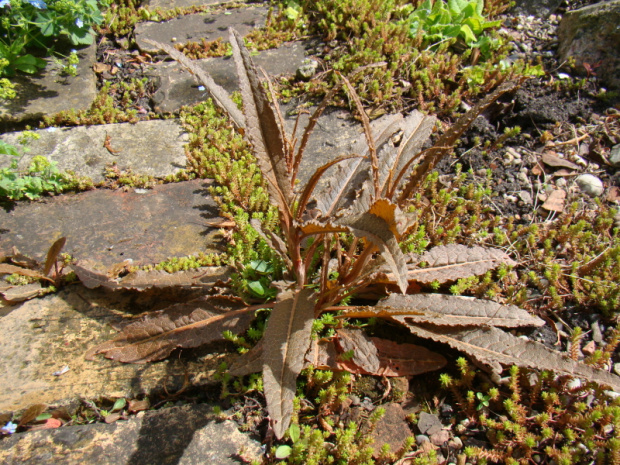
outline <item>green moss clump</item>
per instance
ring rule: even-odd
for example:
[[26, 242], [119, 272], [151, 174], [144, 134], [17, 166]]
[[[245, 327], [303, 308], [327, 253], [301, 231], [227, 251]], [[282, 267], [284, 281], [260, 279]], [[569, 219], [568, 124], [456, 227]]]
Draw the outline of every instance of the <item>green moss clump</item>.
[[144, 119], [149, 119], [150, 115], [140, 115], [135, 108], [138, 100], [148, 96], [153, 92], [153, 83], [148, 82], [148, 78], [138, 79], [133, 78], [129, 83], [124, 82], [118, 83], [105, 82], [88, 110], [77, 111], [73, 109], [62, 111], [54, 115], [44, 116], [40, 127], [59, 126], [71, 126], [105, 124], [125, 122], [135, 123]]

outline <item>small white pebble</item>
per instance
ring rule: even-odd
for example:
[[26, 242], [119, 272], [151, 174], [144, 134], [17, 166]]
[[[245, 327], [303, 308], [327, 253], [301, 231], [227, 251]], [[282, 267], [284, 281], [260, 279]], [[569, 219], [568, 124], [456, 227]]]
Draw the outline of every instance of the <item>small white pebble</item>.
[[612, 399], [616, 399], [616, 398], [620, 397], [620, 393], [615, 391], [607, 390], [603, 392]]

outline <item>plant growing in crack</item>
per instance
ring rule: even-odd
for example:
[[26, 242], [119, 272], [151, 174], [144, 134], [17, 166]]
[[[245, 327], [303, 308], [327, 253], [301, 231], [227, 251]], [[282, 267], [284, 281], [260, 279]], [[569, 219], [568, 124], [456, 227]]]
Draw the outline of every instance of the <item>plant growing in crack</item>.
[[[416, 111], [408, 115], [387, 115], [371, 124], [348, 78], [336, 73], [340, 81], [315, 111], [299, 140], [287, 137], [270, 81], [262, 79], [237, 33], [231, 30], [230, 38], [243, 98], [243, 112], [239, 111], [226, 92], [182, 54], [168, 46], [152, 42], [192, 71], [209, 90], [215, 102], [226, 111], [251, 144], [271, 201], [279, 210], [279, 227], [276, 232], [263, 227], [256, 219], [251, 224], [277, 253], [285, 267], [284, 280], [274, 283], [278, 291], [274, 304], [226, 309], [206, 297], [156, 313], [126, 327], [116, 338], [91, 351], [125, 362], [143, 362], [165, 358], [175, 347], [192, 347], [221, 338], [222, 330], [243, 331], [248, 328], [256, 308], [272, 308], [261, 343], [242, 356], [230, 372], [238, 375], [262, 370], [267, 407], [276, 438], [282, 438], [291, 422], [297, 377], [307, 364], [385, 375], [398, 374], [405, 359], [412, 374], [439, 368], [445, 364], [443, 357], [420, 348], [367, 337], [362, 331], [339, 328], [330, 340], [312, 340], [313, 321], [327, 313], [336, 313], [339, 319], [378, 317], [403, 325], [416, 336], [442, 342], [470, 355], [498, 375], [502, 365], [518, 365], [578, 376], [620, 389], [620, 377], [576, 362], [537, 343], [518, 338], [499, 327], [540, 326], [544, 321], [515, 306], [465, 297], [420, 293], [417, 284], [441, 283], [480, 274], [501, 265], [515, 264], [502, 250], [457, 245], [439, 246], [419, 255], [403, 253], [400, 246], [418, 219], [415, 213], [407, 213], [410, 197], [419, 191], [426, 176], [476, 118], [499, 97], [517, 88], [519, 82], [506, 82], [466, 113], [429, 148], [422, 150], [437, 120]], [[318, 168], [305, 185], [296, 185], [300, 164], [312, 131], [333, 94], [344, 86], [362, 118], [364, 133], [350, 155], [340, 157]], [[73, 268], [86, 286], [145, 288], [130, 275], [118, 281], [78, 266]], [[383, 298], [374, 306], [341, 306], [342, 301], [359, 292]]]

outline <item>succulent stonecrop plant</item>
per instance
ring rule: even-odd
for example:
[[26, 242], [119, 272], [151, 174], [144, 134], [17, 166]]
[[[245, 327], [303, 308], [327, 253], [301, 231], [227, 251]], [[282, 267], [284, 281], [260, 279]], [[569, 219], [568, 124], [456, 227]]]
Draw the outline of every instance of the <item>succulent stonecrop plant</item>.
[[[251, 224], [280, 257], [285, 269], [283, 280], [274, 284], [279, 292], [272, 304], [223, 311], [202, 298], [192, 304], [162, 312], [126, 327], [118, 337], [93, 351], [123, 361], [143, 362], [166, 357], [175, 347], [190, 347], [219, 338], [223, 330], [246, 331], [255, 308], [272, 308], [261, 343], [241, 357], [232, 373], [239, 374], [262, 370], [265, 395], [275, 437], [282, 438], [290, 425], [298, 375], [307, 364], [340, 368], [375, 374], [397, 373], [401, 367], [392, 362], [404, 351], [395, 344], [369, 338], [360, 331], [337, 328], [335, 336], [326, 341], [312, 339], [314, 319], [334, 312], [339, 319], [379, 317], [404, 326], [417, 336], [442, 342], [465, 352], [498, 375], [504, 365], [519, 365], [587, 378], [620, 389], [620, 377], [576, 362], [537, 343], [518, 338], [499, 327], [540, 326], [544, 321], [515, 306], [458, 296], [420, 293], [418, 283], [440, 283], [483, 273], [498, 266], [515, 264], [500, 250], [457, 245], [439, 246], [419, 255], [402, 253], [401, 246], [416, 218], [405, 212], [412, 196], [420, 190], [427, 175], [480, 113], [505, 93], [515, 89], [519, 82], [505, 82], [463, 116], [429, 148], [422, 150], [435, 125], [436, 118], [419, 113], [386, 115], [371, 124], [349, 79], [337, 73], [339, 83], [316, 109], [297, 145], [295, 135], [288, 137], [270, 84], [260, 76], [240, 36], [231, 29], [231, 43], [244, 105], [241, 113], [226, 92], [182, 54], [167, 45], [152, 42], [190, 69], [207, 87], [217, 105], [224, 109], [251, 145], [271, 202], [278, 208], [278, 228], [271, 231], [255, 220]], [[343, 85], [362, 118], [364, 130], [351, 155], [339, 157], [317, 169], [306, 184], [296, 184], [298, 170], [311, 133], [330, 98]], [[118, 282], [76, 266], [76, 274], [89, 285], [141, 288], [130, 274]], [[374, 306], [341, 306], [342, 301], [359, 292], [385, 297]], [[441, 367], [446, 361], [436, 353], [433, 362], [413, 373]]]

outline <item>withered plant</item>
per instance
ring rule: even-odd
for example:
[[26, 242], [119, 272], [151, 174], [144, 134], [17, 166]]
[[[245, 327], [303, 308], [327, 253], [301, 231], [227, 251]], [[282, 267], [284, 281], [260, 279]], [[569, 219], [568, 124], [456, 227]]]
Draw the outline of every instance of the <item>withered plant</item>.
[[[261, 77], [236, 31], [229, 32], [243, 100], [243, 113], [239, 111], [226, 92], [193, 63], [171, 47], [152, 42], [188, 68], [208, 88], [215, 102], [225, 111], [251, 144], [272, 202], [279, 210], [279, 230], [264, 229], [258, 220], [251, 223], [286, 266], [285, 280], [276, 283], [279, 291], [275, 303], [259, 306], [272, 309], [261, 343], [241, 358], [233, 373], [240, 374], [262, 369], [267, 407], [275, 436], [282, 439], [291, 421], [297, 378], [305, 364], [350, 367], [369, 374], [396, 371], [393, 361], [405, 351], [363, 336], [360, 331], [338, 330], [335, 347], [329, 345], [334, 341], [311, 341], [313, 320], [326, 312], [337, 312], [340, 318], [380, 317], [403, 325], [415, 335], [444, 343], [465, 352], [498, 375], [502, 365], [518, 365], [578, 376], [620, 389], [620, 377], [576, 362], [537, 343], [518, 338], [498, 327], [541, 326], [544, 321], [515, 306], [460, 296], [420, 293], [416, 283], [444, 282], [484, 273], [502, 264], [509, 267], [515, 263], [501, 250], [455, 245], [437, 247], [419, 256], [403, 254], [400, 245], [418, 218], [406, 212], [410, 197], [419, 191], [426, 176], [480, 113], [505, 93], [515, 90], [519, 82], [505, 82], [463, 116], [429, 148], [423, 150], [437, 119], [415, 111], [408, 115], [387, 115], [371, 124], [348, 78], [336, 74], [359, 112], [364, 130], [351, 155], [339, 157], [317, 169], [306, 184], [296, 184], [297, 174], [311, 133], [337, 87], [317, 107], [299, 140], [285, 134], [284, 123], [269, 81]], [[242, 331], [248, 327], [255, 306], [228, 311], [216, 307], [205, 298], [158, 313], [125, 328], [115, 339], [99, 347], [94, 351], [122, 361], [142, 362], [164, 358], [176, 347], [191, 347], [220, 338], [223, 329]], [[76, 272], [92, 286], [132, 287], [132, 280], [119, 283], [77, 267]], [[385, 297], [373, 306], [340, 306], [345, 298], [361, 293]], [[430, 365], [436, 369], [443, 365], [440, 355]], [[353, 349], [353, 359], [337, 356]]]

